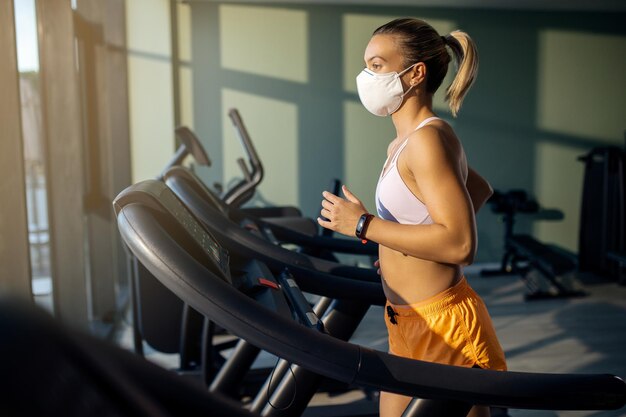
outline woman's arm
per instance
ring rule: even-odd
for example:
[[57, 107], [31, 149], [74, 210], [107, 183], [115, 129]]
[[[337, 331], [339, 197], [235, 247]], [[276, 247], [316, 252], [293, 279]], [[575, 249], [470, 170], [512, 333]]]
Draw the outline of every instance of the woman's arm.
[[477, 214], [480, 209], [491, 196], [493, 193], [493, 189], [489, 183], [486, 180], [470, 167], [468, 167], [468, 176], [466, 182], [466, 186], [472, 202], [475, 214], [476, 212]]
[[[470, 196], [474, 209], [474, 212], [477, 213], [484, 203], [490, 198], [493, 193], [493, 190], [489, 183], [475, 171], [470, 166], [468, 169], [468, 177], [466, 181], [466, 187]], [[380, 262], [378, 259], [374, 263], [374, 267], [377, 268], [377, 273], [381, 275]]]
[[493, 193], [493, 189], [489, 183], [474, 170], [470, 167], [468, 167], [468, 174], [466, 182], [466, 187], [470, 196], [474, 208], [474, 212], [477, 213], [480, 209], [491, 196]]
[[[476, 248], [476, 234], [474, 210], [468, 191], [463, 180], [458, 158], [437, 129], [426, 127], [420, 130], [419, 140], [411, 139], [403, 152], [407, 166], [415, 178], [425, 204], [434, 223], [429, 225], [406, 225], [377, 218], [371, 220], [365, 237], [382, 245], [414, 257], [442, 263], [461, 264], [472, 263]], [[358, 218], [366, 211], [360, 201], [344, 187], [346, 200], [325, 191], [324, 196], [322, 215], [332, 221], [328, 222], [318, 219], [320, 225], [353, 237]]]

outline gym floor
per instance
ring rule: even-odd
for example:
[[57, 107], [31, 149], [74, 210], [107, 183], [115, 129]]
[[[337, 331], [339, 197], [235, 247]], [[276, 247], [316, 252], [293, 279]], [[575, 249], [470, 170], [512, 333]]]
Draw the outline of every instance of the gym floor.
[[[518, 276], [506, 276], [483, 278], [479, 276], [480, 269], [498, 265], [474, 265], [465, 270], [470, 284], [483, 298], [487, 305], [506, 355], [509, 369], [519, 371], [558, 373], [608, 373], [626, 378], [626, 287], [591, 277], [583, 277], [585, 288], [590, 294], [585, 298], [524, 301], [525, 285]], [[381, 350], [387, 350], [386, 332], [382, 318], [382, 307], [372, 307], [351, 341]], [[509, 410], [510, 417], [626, 417], [626, 409], [611, 411], [557, 411]], [[167, 367], [176, 366], [176, 358], [148, 352], [147, 357]], [[120, 344], [130, 349], [132, 341], [130, 327], [126, 327], [119, 335], [118, 340]], [[348, 397], [328, 399], [324, 397], [313, 399], [318, 404], [325, 401], [338, 402], [354, 400]], [[267, 363], [273, 363], [273, 358], [266, 358]]]
[[[626, 287], [592, 277], [581, 277], [589, 296], [582, 298], [525, 301], [523, 295], [526, 289], [524, 283], [516, 276], [485, 278], [478, 277], [478, 268], [467, 274], [470, 283], [486, 302], [507, 358], [509, 370], [556, 373], [608, 373], [626, 378]], [[529, 417], [578, 416], [609, 417], [626, 416], [626, 409], [614, 411], [575, 411], [564, 412], [521, 410], [510, 410], [511, 417]]]

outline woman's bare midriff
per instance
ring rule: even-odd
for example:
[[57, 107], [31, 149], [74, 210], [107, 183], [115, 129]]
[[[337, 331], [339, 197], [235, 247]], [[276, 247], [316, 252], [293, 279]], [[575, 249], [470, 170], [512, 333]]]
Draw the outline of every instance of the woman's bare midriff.
[[405, 255], [399, 252], [381, 245], [379, 249], [379, 256], [383, 289], [388, 300], [392, 303], [398, 305], [419, 303], [451, 287], [459, 281], [462, 275], [462, 271], [459, 265], [437, 263]]

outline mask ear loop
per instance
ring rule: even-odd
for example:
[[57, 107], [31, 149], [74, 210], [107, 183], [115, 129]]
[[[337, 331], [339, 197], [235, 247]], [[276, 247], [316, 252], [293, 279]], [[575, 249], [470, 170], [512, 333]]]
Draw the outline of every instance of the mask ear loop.
[[[403, 102], [405, 97], [417, 84], [412, 84], [414, 85], [410, 85], [408, 89], [402, 93], [401, 97], [400, 95], [401, 100], [396, 109], [389, 113], [389, 115], [390, 115], [396, 112], [401, 106]], [[398, 80], [401, 76], [401, 75], [405, 73], [417, 64], [418, 63], [414, 63], [414, 64], [408, 67], [399, 73], [398, 74]]]
[[416, 62], [400, 72], [399, 74], [398, 72], [398, 76], [400, 76], [407, 72], [408, 71], [420, 62]]
[[403, 98], [418, 84], [412, 84], [414, 85], [410, 85], [409, 88], [400, 96]]
[[[398, 78], [402, 76], [405, 73], [414, 67], [419, 62], [416, 62], [399, 73], [398, 74]], [[401, 96], [403, 99], [415, 86], [416, 88], [417, 84], [413, 84], [409, 86], [409, 87]]]

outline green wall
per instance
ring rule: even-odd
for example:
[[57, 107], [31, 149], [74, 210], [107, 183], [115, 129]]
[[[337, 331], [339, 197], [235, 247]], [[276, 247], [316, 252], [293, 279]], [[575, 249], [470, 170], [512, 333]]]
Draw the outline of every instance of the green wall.
[[130, 125], [132, 178], [134, 182], [151, 178], [159, 173], [170, 159], [174, 151], [174, 102], [172, 72], [172, 54], [169, 0], [132, 0], [124, 3], [126, 8], [126, 32], [128, 72], [129, 118]]
[[[239, 173], [235, 161], [241, 152], [226, 114], [229, 108], [237, 106], [266, 166], [266, 177], [255, 204], [297, 204], [310, 216], [317, 215], [321, 192], [335, 176], [342, 179], [372, 210], [375, 184], [385, 157], [386, 146], [395, 133], [390, 119], [371, 116], [359, 103], [354, 78], [362, 67], [362, 53], [370, 35], [378, 25], [400, 15], [424, 18], [444, 34], [456, 28], [466, 31], [477, 41], [481, 62], [479, 76], [457, 119], [451, 119], [440, 96], [434, 101], [437, 113], [451, 122], [463, 142], [471, 165], [487, 178], [496, 189], [524, 188], [544, 206], [564, 210], [566, 217], [563, 222], [534, 222], [520, 217], [515, 229], [576, 251], [583, 166], [575, 158], [597, 144], [622, 144], [626, 127], [626, 43], [626, 14], [479, 10], [443, 8], [249, 4], [190, 2], [191, 52], [189, 66], [193, 98], [193, 125], [215, 161], [212, 169], [199, 172], [209, 181], [229, 181]], [[479, 215], [479, 261], [492, 261], [500, 258], [503, 229], [498, 217], [485, 208]]]

